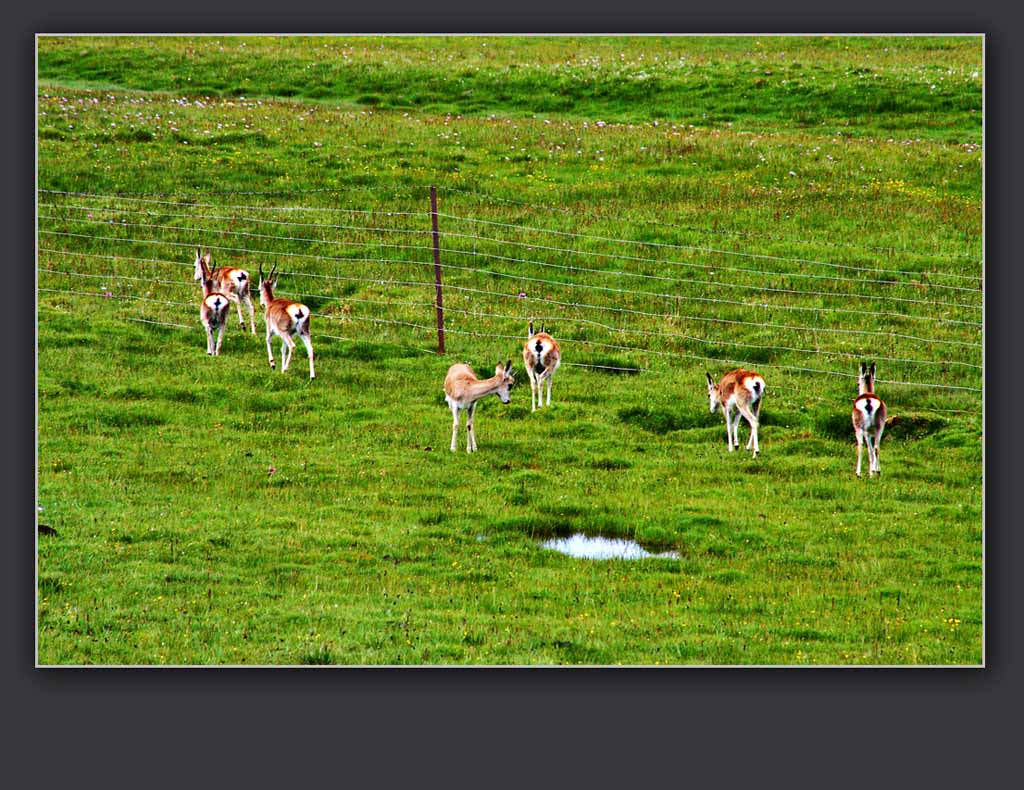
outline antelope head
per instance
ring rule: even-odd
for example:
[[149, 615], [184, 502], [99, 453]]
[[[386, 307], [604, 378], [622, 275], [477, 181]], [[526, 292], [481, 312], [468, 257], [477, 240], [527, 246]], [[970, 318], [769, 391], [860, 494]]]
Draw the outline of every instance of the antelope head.
[[709, 400], [709, 404], [710, 412], [713, 413], [721, 406], [721, 401], [719, 388], [709, 372], [706, 372], [706, 377]]
[[862, 394], [874, 392], [874, 387], [875, 363], [869, 363], [861, 362], [859, 367], [858, 386], [858, 394]]
[[495, 376], [500, 378], [500, 384], [495, 394], [498, 396], [502, 403], [506, 404], [510, 402], [510, 397], [509, 390], [515, 384], [514, 373], [511, 364], [511, 358], [503, 366], [500, 362], [495, 369]]
[[208, 251], [204, 257], [200, 247], [196, 248], [196, 258], [194, 264], [194, 279], [201, 283], [210, 278], [212, 257]]
[[265, 308], [273, 299], [273, 289], [276, 288], [277, 281], [275, 275], [277, 264], [272, 267], [270, 274], [265, 277], [262, 268], [262, 264], [260, 264], [259, 271], [259, 286], [260, 302]]

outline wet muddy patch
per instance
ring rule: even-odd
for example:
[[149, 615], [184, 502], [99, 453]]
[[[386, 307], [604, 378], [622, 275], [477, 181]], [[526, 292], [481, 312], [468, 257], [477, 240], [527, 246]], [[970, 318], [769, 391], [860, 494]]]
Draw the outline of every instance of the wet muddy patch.
[[618, 559], [631, 560], [650, 558], [679, 559], [678, 553], [673, 551], [657, 552], [649, 551], [635, 541], [622, 538], [612, 538], [597, 536], [588, 536], [582, 533], [576, 533], [570, 536], [552, 538], [539, 543], [543, 548], [556, 551], [576, 558], [600, 560]]

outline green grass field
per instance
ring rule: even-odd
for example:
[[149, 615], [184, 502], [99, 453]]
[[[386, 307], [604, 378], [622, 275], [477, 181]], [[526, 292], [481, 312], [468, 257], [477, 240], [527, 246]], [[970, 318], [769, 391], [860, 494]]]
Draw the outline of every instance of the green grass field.
[[[38, 518], [57, 532], [38, 536], [38, 660], [40, 664], [858, 665], [982, 664], [982, 45], [980, 37], [501, 38], [493, 37], [39, 37], [38, 42]], [[311, 306], [318, 378], [311, 382], [301, 344], [286, 375], [268, 368], [259, 304], [256, 336], [240, 331], [233, 308], [221, 357], [207, 357], [191, 267], [199, 244], [220, 264], [280, 270], [279, 294]], [[480, 402], [477, 454], [450, 453], [451, 419], [440, 388], [449, 364], [466, 360], [483, 376], [509, 357], [520, 372], [511, 403]], [[723, 416], [709, 413], [704, 377], [744, 365], [767, 379], [758, 458], [727, 451]], [[890, 406], [879, 477], [858, 479], [850, 412], [860, 360], [877, 361], [879, 394]], [[528, 320], [543, 321], [564, 347], [551, 407], [533, 413], [520, 354]], [[679, 559], [586, 560], [540, 548], [540, 540], [579, 533], [631, 539]], [[437, 355], [429, 186], [437, 186], [447, 349]]]

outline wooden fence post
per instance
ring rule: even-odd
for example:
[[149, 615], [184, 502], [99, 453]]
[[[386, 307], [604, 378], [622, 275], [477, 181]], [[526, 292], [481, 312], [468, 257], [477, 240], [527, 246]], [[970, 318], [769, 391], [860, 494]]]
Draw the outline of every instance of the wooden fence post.
[[437, 205], [437, 195], [436, 186], [431, 185], [430, 190], [431, 209], [435, 277], [436, 305], [438, 342], [438, 355], [445, 355], [444, 326], [442, 291], [442, 278], [440, 256]]

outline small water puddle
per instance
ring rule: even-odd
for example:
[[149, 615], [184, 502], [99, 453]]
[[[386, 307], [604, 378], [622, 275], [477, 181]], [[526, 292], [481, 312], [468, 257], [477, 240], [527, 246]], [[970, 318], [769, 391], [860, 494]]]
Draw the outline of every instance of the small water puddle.
[[656, 558], [679, 559], [678, 552], [650, 553], [634, 540], [599, 537], [591, 537], [581, 533], [577, 533], [567, 538], [550, 539], [541, 543], [542, 547], [560, 552], [576, 558], [603, 560], [610, 559], [619, 559], [632, 560], [644, 558]]

